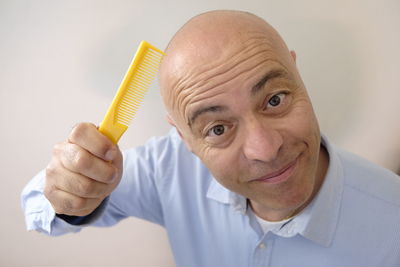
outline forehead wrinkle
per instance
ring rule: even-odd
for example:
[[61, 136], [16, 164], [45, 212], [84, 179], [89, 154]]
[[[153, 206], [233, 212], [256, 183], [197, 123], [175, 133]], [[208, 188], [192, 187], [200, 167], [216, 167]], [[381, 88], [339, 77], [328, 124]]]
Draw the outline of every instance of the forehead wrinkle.
[[[236, 79], [240, 78], [243, 74], [247, 73], [252, 70], [254, 70], [254, 66], [249, 66], [238, 73], [231, 79], [226, 79], [226, 80], [222, 82], [216, 83], [210, 87], [206, 89], [208, 90], [202, 90], [202, 87], [206, 86], [208, 84], [205, 84], [201, 86], [196, 89], [201, 92], [199, 93], [192, 98], [192, 101], [190, 101], [190, 104], [194, 104], [203, 100], [210, 97], [206, 96], [202, 96], [210, 92], [214, 88], [222, 86], [227, 83], [232, 82]], [[276, 68], [272, 68], [273, 73], [278, 72], [286, 75], [286, 71]], [[279, 62], [274, 60], [269, 59], [265, 59], [257, 63], [259, 64], [263, 64], [267, 62]], [[224, 93], [224, 91], [220, 89], [220, 93], [214, 95], [216, 96], [220, 94]], [[258, 82], [254, 85], [256, 86], [261, 81], [256, 81]], [[262, 78], [265, 78], [265, 74], [264, 77]]]
[[[227, 64], [222, 64], [218, 62], [221, 66], [217, 72], [215, 72], [215, 68], [209, 66], [210, 70], [206, 71], [199, 75], [196, 75], [193, 71], [192, 73], [188, 73], [183, 77], [173, 84], [176, 86], [173, 90], [178, 100], [181, 104], [185, 105], [185, 99], [193, 93], [184, 93], [190, 91], [202, 91], [205, 86], [207, 89], [206, 91], [213, 89], [226, 83], [234, 79], [251, 70], [255, 66], [250, 66], [243, 69], [238, 72], [234, 72], [229, 76], [234, 76], [225, 78], [222, 82], [218, 80], [222, 76], [236, 69], [240, 69], [242, 65], [252, 60], [262, 54], [271, 52], [271, 49], [264, 49], [256, 51], [251, 55], [250, 55], [240, 62], [235, 58], [239, 57], [243, 58], [243, 54], [250, 54], [247, 52], [253, 50], [262, 45], [257, 45], [253, 47], [249, 47], [244, 51], [236, 55], [231, 62], [233, 62], [226, 67]], [[257, 61], [252, 65], [257, 64], [257, 65], [265, 63], [268, 59], [267, 60]], [[183, 94], [183, 98], [179, 96]]]
[[[207, 80], [197, 82], [198, 87], [194, 88], [188, 88], [184, 90], [199, 92], [197, 93], [199, 94], [194, 95], [192, 99], [190, 100], [186, 100], [190, 102], [190, 104], [194, 104], [207, 98], [210, 98], [207, 96], [203, 96], [210, 92], [210, 90], [214, 89], [217, 87], [223, 86], [225, 84], [233, 81], [239, 78], [246, 73], [250, 71], [254, 70], [254, 66], [250, 66], [246, 68], [235, 74], [233, 78], [231, 79], [225, 79], [224, 81], [215, 83], [210, 86], [212, 87], [206, 87], [210, 85], [210, 83], [207, 83]], [[274, 67], [276, 68], [272, 68], [272, 71], [277, 72], [281, 74], [283, 74], [279, 76], [285, 75], [287, 73], [287, 69], [279, 63], [281, 62], [275, 60], [269, 59], [265, 59], [256, 63], [258, 64], [256, 65], [261, 65], [267, 63], [267, 62], [272, 63], [278, 63], [276, 64], [280, 66], [280, 68]], [[190, 93], [185, 96], [186, 97], [190, 95]], [[258, 54], [253, 55], [257, 57]], [[259, 80], [255, 85], [260, 82]], [[223, 73], [219, 75], [223, 75], [225, 73]], [[222, 89], [220, 93], [223, 93]], [[208, 89], [203, 89], [205, 87]]]
[[[270, 59], [266, 59], [258, 63], [261, 64], [268, 62], [275, 62], [280, 67], [275, 67], [270, 69], [266, 74], [251, 87], [249, 94], [254, 97], [256, 96], [256, 92], [260, 90], [262, 86], [270, 79], [282, 77], [285, 78], [288, 74], [288, 69], [279, 62], [280, 61]], [[195, 95], [192, 99], [189, 104], [193, 105], [205, 99], [215, 97], [224, 93], [226, 91], [220, 90], [217, 94], [214, 90], [212, 96], [208, 94], [212, 88], [209, 88], [209, 90], [205, 90], [199, 94]], [[197, 109], [190, 115], [187, 109], [184, 110], [184, 116], [188, 125], [191, 126], [193, 122], [193, 117], [195, 113], [199, 110], [210, 108], [220, 108], [217, 110], [224, 110], [228, 109], [224, 106], [211, 104], [203, 108], [201, 107]], [[225, 83], [232, 81], [237, 78], [238, 78], [243, 74], [253, 69], [254, 68], [248, 68], [235, 77], [234, 79], [226, 81]], [[215, 87], [222, 85], [223, 83], [215, 85]]]
[[193, 105], [206, 99], [208, 99], [216, 97], [224, 93], [223, 89], [218, 91], [213, 90], [213, 91], [208, 90], [204, 90], [198, 94], [191, 98], [189, 97], [196, 92], [194, 91], [196, 90], [191, 90], [189, 93], [183, 96], [182, 102], [181, 106], [183, 106], [183, 115], [186, 123], [189, 124], [190, 122], [190, 117], [188, 108], [188, 105]]
[[[208, 70], [203, 71], [204, 65], [197, 63], [190, 67], [190, 57], [184, 55], [189, 59], [189, 63], [185, 64], [182, 72], [178, 73], [182, 76], [174, 79], [170, 92], [169, 97], [172, 108], [179, 113], [180, 109], [184, 115], [184, 120], [187, 121], [187, 108], [188, 104], [197, 102], [207, 97], [202, 96], [206, 92], [232, 80], [251, 70], [255, 66], [250, 66], [240, 71], [242, 65], [265, 53], [269, 59], [261, 61], [255, 60], [253, 64], [260, 65], [273, 58], [275, 54], [274, 52], [277, 47], [273, 43], [270, 37], [264, 33], [259, 31], [252, 32], [247, 32], [235, 39], [235, 43], [227, 48], [229, 53], [225, 53], [216, 60], [211, 61], [207, 66]], [[228, 77], [221, 82], [220, 77], [228, 73]], [[239, 72], [234, 71], [239, 68]], [[235, 48], [231, 53], [229, 51]], [[201, 93], [196, 95], [199, 91]]]
[[[180, 91], [179, 89], [184, 83], [192, 78], [193, 81], [185, 86], [189, 88], [193, 87], [199, 82], [201, 86], [201, 81], [207, 80], [211, 78], [217, 77], [237, 67], [238, 66], [237, 62], [246, 54], [250, 54], [247, 59], [251, 59], [256, 54], [251, 55], [253, 50], [255, 50], [261, 46], [272, 47], [271, 43], [268, 40], [265, 36], [258, 32], [253, 32], [252, 36], [243, 41], [244, 47], [240, 46], [234, 51], [223, 57], [219, 60], [215, 60], [209, 64], [208, 69], [210, 70], [203, 71], [201, 67], [204, 65], [198, 63], [199, 67], [188, 68], [186, 66], [186, 74], [176, 82], [174, 84], [178, 92]], [[254, 52], [260, 54], [263, 52], [268, 52], [272, 49], [262, 49], [265, 51], [258, 51]], [[228, 61], [232, 62], [229, 66], [227, 63], [226, 58], [231, 59]], [[196, 74], [196, 72], [200, 72], [200, 74]], [[217, 68], [217, 72], [215, 73], [216, 68]], [[261, 40], [264, 42], [259, 42]]]

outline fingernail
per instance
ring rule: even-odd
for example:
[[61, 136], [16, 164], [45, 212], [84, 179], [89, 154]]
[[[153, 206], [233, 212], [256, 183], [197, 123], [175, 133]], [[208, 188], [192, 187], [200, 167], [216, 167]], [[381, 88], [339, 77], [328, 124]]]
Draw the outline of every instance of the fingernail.
[[108, 161], [112, 161], [115, 158], [116, 154], [116, 150], [112, 148], [113, 149], [108, 150], [105, 155], [105, 159]]

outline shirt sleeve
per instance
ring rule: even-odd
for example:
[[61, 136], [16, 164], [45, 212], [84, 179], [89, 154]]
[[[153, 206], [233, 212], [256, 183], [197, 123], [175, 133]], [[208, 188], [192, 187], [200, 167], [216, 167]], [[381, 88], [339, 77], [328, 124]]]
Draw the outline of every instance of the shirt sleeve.
[[26, 226], [28, 231], [36, 230], [36, 231], [55, 236], [70, 232], [76, 232], [80, 231], [81, 227], [68, 224], [64, 220], [57, 218], [55, 212], [50, 203], [44, 195], [43, 192], [45, 171], [43, 170], [36, 175], [25, 187], [22, 192], [21, 199], [22, 208], [24, 212]]
[[125, 218], [132, 216], [141, 218], [158, 224], [162, 226], [164, 224], [162, 207], [159, 196], [162, 185], [160, 185], [160, 177], [157, 177], [158, 173], [157, 168], [163, 168], [158, 164], [163, 158], [168, 157], [171, 151], [171, 140], [167, 137], [151, 139], [146, 145], [128, 150], [123, 153], [123, 175], [120, 183], [117, 187], [96, 211], [94, 217], [93, 214], [83, 220], [83, 224], [75, 225], [69, 223], [56, 214], [50, 203], [43, 194], [45, 175], [44, 170], [35, 176], [24, 188], [21, 197], [22, 208], [23, 208], [27, 230], [35, 230], [50, 235], [55, 236], [73, 232], [79, 232], [83, 227], [90, 226], [107, 227], [115, 224]]

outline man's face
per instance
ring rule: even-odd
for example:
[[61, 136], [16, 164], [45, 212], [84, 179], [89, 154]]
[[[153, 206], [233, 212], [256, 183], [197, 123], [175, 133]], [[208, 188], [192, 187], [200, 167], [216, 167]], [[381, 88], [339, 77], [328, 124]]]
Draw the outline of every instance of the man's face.
[[174, 78], [171, 82], [173, 95], [170, 105], [173, 119], [187, 145], [205, 164], [220, 184], [233, 191], [244, 196], [250, 200], [253, 207], [259, 210], [294, 210], [302, 206], [310, 197], [315, 189], [320, 141], [319, 128], [308, 95], [295, 66], [294, 60], [287, 51], [271, 44], [267, 39], [249, 35], [242, 41], [224, 46], [210, 54], [197, 57], [188, 63], [188, 67], [182, 68], [174, 72]]

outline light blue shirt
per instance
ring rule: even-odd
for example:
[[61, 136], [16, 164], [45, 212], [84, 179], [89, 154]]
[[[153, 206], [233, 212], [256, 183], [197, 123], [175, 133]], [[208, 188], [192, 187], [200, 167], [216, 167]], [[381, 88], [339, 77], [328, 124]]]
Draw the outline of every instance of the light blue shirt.
[[[165, 226], [177, 266], [225, 267], [269, 266], [292, 267], [296, 266], [307, 267], [369, 267], [400, 266], [400, 180], [397, 175], [349, 153], [336, 149], [323, 137], [323, 144], [328, 150], [330, 161], [326, 177], [320, 191], [308, 207], [282, 227], [279, 231], [264, 233], [249, 207], [245, 198], [226, 189], [217, 182], [199, 159], [188, 151], [175, 130], [171, 130], [168, 136], [152, 139], [144, 146], [129, 150], [124, 153], [124, 174], [120, 184], [92, 219], [90, 225], [99, 226], [110, 226], [129, 216], [139, 217]], [[88, 225], [75, 226], [67, 223], [56, 216], [50, 204], [43, 195], [44, 173], [40, 172], [25, 188], [21, 197], [28, 229], [40, 231], [52, 235], [59, 235], [79, 231]]]

